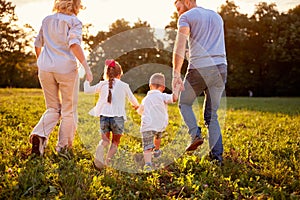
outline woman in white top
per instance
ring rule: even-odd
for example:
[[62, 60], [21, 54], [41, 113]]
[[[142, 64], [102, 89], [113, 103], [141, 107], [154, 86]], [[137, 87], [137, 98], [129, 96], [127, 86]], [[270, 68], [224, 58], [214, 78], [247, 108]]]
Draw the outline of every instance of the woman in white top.
[[56, 150], [60, 153], [62, 149], [70, 149], [72, 145], [77, 126], [77, 103], [79, 86], [78, 81], [78, 69], [76, 57], [84, 67], [87, 81], [91, 82], [93, 77], [84, 55], [83, 51], [80, 45], [82, 40], [82, 22], [76, 17], [82, 7], [81, 0], [55, 0], [53, 9], [54, 14], [48, 16], [43, 19], [41, 28], [35, 40], [35, 50], [37, 58], [38, 74], [41, 86], [43, 90], [46, 106], [46, 110], [40, 120], [31, 133], [30, 140], [32, 144], [32, 152], [38, 155], [42, 155], [50, 134], [60, 119], [59, 134]]
[[[99, 143], [96, 150], [96, 154], [94, 162], [95, 167], [100, 170], [109, 162], [117, 150], [120, 139], [124, 130], [124, 120], [126, 120], [125, 100], [128, 99], [136, 110], [139, 106], [139, 103], [133, 94], [128, 84], [120, 80], [123, 73], [121, 67], [117, 61], [111, 60], [106, 60], [105, 63], [104, 76], [104, 80], [93, 86], [90, 86], [89, 82], [85, 81], [84, 86], [84, 92], [93, 94], [95, 93], [99, 93], [99, 97], [98, 101], [96, 105], [89, 113], [94, 116], [100, 117], [100, 131], [102, 136], [102, 140]], [[110, 134], [112, 131], [112, 142], [104, 162], [104, 148], [109, 145], [110, 141]]]

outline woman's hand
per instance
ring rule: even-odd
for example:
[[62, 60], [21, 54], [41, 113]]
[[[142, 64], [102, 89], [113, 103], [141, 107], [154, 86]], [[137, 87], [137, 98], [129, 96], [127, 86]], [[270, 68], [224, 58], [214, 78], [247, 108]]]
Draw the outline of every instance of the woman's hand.
[[91, 71], [89, 67], [86, 71], [86, 79], [90, 84], [93, 80], [93, 76]]

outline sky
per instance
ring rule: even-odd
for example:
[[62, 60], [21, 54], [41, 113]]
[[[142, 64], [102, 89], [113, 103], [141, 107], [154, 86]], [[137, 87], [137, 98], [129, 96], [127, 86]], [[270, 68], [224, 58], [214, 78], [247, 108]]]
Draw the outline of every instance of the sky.
[[[152, 28], [162, 29], [171, 22], [171, 17], [175, 11], [174, 0], [82, 0], [83, 5], [87, 8], [79, 13], [78, 18], [85, 24], [92, 24], [90, 30], [93, 35], [99, 31], [107, 31], [110, 25], [118, 19], [122, 19], [123, 18], [131, 23], [131, 25], [139, 19], [148, 22]], [[29, 24], [33, 27], [35, 31], [39, 30], [43, 18], [52, 13], [52, 9], [54, 0], [7, 0], [16, 5], [15, 12], [19, 19], [19, 24]], [[245, 14], [253, 14], [255, 7], [259, 2], [276, 3], [279, 12], [285, 12], [299, 4], [299, 0], [236, 0], [235, 3], [239, 8], [238, 12]], [[227, 0], [197, 0], [198, 6], [218, 11], [223, 3], [224, 5]]]

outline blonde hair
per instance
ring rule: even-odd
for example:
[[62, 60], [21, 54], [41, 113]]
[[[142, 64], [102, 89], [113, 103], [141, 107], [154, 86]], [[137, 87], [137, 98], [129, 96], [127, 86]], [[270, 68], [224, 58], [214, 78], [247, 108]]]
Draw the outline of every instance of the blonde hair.
[[[182, 2], [183, 4], [184, 0], [175, 0], [174, 4], [175, 4], [176, 6], [177, 2]], [[190, 2], [196, 3], [196, 0], [190, 0]]]
[[104, 72], [104, 77], [103, 75], [104, 80], [108, 80], [109, 84], [109, 89], [108, 87], [109, 92], [107, 100], [108, 103], [111, 103], [112, 99], [112, 95], [111, 90], [113, 88], [114, 78], [115, 78], [122, 75], [123, 73], [123, 72], [122, 68], [120, 64], [114, 60], [106, 60], [106, 62]]
[[73, 14], [77, 15], [78, 14], [80, 10], [84, 8], [81, 3], [81, 0], [55, 0], [54, 3], [53, 12], [57, 12], [69, 15], [73, 15]]
[[150, 77], [149, 84], [155, 86], [157, 89], [160, 86], [165, 86], [165, 78], [164, 74], [160, 73], [155, 73]]

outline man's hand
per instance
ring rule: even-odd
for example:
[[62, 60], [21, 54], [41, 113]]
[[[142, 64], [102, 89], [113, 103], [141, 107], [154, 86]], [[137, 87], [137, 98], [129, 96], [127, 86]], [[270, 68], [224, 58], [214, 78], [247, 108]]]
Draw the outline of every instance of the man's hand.
[[182, 81], [180, 77], [178, 78], [173, 78], [172, 83], [172, 88], [173, 98], [173, 102], [176, 102], [178, 100], [180, 92], [184, 90], [184, 86]]
[[180, 76], [173, 76], [172, 81], [172, 91], [176, 92], [175, 91], [176, 89], [180, 91], [179, 92], [184, 90], [184, 87], [183, 82]]
[[175, 100], [176, 102], [179, 96], [179, 93], [184, 90], [184, 87], [183, 82], [181, 78], [182, 77], [173, 77], [172, 82], [172, 89], [174, 97], [175, 97], [173, 101]]

